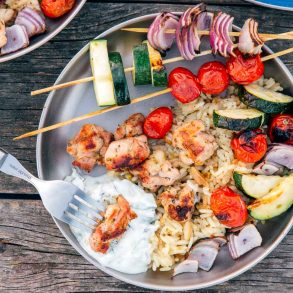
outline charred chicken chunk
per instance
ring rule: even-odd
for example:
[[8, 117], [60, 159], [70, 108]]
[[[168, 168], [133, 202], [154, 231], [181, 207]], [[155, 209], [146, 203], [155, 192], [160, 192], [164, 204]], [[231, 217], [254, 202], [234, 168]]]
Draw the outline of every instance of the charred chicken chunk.
[[195, 120], [190, 122], [186, 122], [182, 125], [175, 129], [173, 133], [172, 143], [174, 147], [176, 147], [186, 152], [189, 158], [193, 160], [194, 164], [199, 165], [203, 165], [205, 161], [211, 157], [214, 153], [217, 147], [217, 145], [213, 136], [204, 132], [205, 128], [204, 123], [200, 120]]
[[4, 22], [0, 19], [0, 48], [1, 48], [6, 45], [7, 41], [7, 39], [5, 30], [5, 26]]
[[12, 24], [15, 19], [16, 15], [15, 9], [14, 11], [13, 9], [0, 8], [0, 21], [3, 21], [5, 25], [9, 24], [8, 25]]
[[186, 186], [181, 190], [179, 191], [174, 190], [166, 191], [161, 194], [160, 195], [158, 199], [161, 203], [165, 210], [168, 214], [171, 219], [178, 221], [185, 221], [190, 219], [193, 211], [195, 202], [195, 198], [194, 193], [190, 187]]
[[170, 161], [167, 160], [163, 151], [161, 150], [156, 150], [150, 157], [149, 159], [135, 169], [130, 171], [132, 174], [138, 177], [143, 187], [150, 189], [153, 192], [157, 191], [160, 186], [169, 186], [173, 184], [177, 180], [180, 178], [180, 173], [178, 169], [173, 167]]
[[122, 236], [122, 235], [126, 230], [128, 225], [131, 220], [137, 217], [136, 212], [132, 211], [128, 202], [123, 196], [119, 195], [117, 199], [117, 203], [112, 205], [108, 206], [105, 212], [103, 221], [97, 226], [95, 230], [92, 234], [90, 238], [90, 246], [94, 251], [102, 253], [106, 253], [109, 248], [112, 241]]
[[137, 166], [147, 159], [150, 154], [150, 150], [148, 144], [146, 135], [140, 135], [142, 136], [125, 138], [120, 140], [111, 142], [106, 152], [105, 157], [105, 164], [107, 169], [110, 170], [129, 168], [133, 168]]
[[142, 113], [136, 113], [132, 115], [120, 125], [118, 127], [114, 133], [114, 136], [115, 140], [119, 140], [127, 137], [131, 137], [138, 136], [143, 134], [143, 125], [145, 118]]
[[112, 139], [112, 133], [108, 132], [101, 127], [93, 124], [85, 124], [76, 135], [73, 139], [68, 142], [67, 148], [67, 152], [74, 158], [73, 165], [78, 167], [86, 171], [90, 172], [96, 164], [104, 164], [104, 156], [109, 145]]

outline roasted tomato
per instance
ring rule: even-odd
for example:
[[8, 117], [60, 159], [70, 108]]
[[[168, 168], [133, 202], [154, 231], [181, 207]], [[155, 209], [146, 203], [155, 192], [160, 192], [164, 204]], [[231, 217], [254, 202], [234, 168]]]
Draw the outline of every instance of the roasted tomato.
[[238, 133], [231, 141], [231, 147], [234, 152], [236, 159], [237, 159], [243, 162], [250, 163], [254, 163], [260, 160], [265, 154], [267, 150], [267, 143], [266, 136], [261, 129], [256, 129], [254, 130], [250, 130]]
[[251, 83], [259, 79], [263, 75], [264, 71], [264, 66], [261, 60], [260, 55], [250, 56], [244, 56], [238, 49], [234, 51], [236, 56], [235, 57], [231, 55], [226, 64], [228, 72], [231, 78], [234, 82], [239, 84], [246, 85]]
[[282, 114], [275, 116], [272, 121], [269, 128], [269, 136], [272, 142], [278, 142], [293, 145], [293, 116], [289, 114]]
[[70, 11], [73, 7], [75, 3], [75, 0], [42, 0], [41, 3], [41, 8], [44, 14], [45, 15], [50, 18], [57, 18], [65, 14]]
[[169, 108], [165, 107], [160, 107], [150, 113], [146, 118], [143, 127], [144, 134], [148, 136], [149, 138], [158, 139], [163, 138], [170, 129], [171, 129], [173, 120], [173, 116], [172, 112]]
[[188, 103], [193, 101], [197, 98], [198, 98], [201, 92], [201, 88], [196, 77], [191, 71], [187, 69], [182, 67], [178, 67], [171, 71], [169, 75], [169, 79], [168, 83], [170, 88], [171, 86], [173, 96], [182, 103]]
[[234, 192], [233, 190], [226, 186], [227, 187], [221, 187], [213, 191], [210, 201], [211, 208], [213, 212], [219, 221], [223, 224], [229, 227], [237, 227], [241, 226], [246, 222], [248, 214], [245, 202], [243, 200], [240, 195]]
[[202, 88], [202, 91], [207, 94], [219, 94], [225, 90], [226, 90], [229, 84], [229, 76], [227, 72], [226, 67], [221, 63], [217, 61], [211, 61], [213, 62], [208, 62], [202, 65], [199, 70], [198, 73], [198, 80]]

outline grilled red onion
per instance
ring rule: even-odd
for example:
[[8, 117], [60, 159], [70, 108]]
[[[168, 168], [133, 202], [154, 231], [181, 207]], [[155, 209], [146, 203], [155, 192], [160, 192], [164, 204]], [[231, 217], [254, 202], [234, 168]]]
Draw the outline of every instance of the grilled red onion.
[[228, 235], [228, 247], [231, 255], [233, 259], [237, 259], [238, 258], [242, 255], [246, 253], [256, 247], [260, 246], [262, 242], [262, 238], [260, 234], [256, 228], [253, 224], [249, 224], [244, 226], [241, 230], [238, 235], [232, 234]]
[[29, 38], [35, 35], [43, 33], [45, 31], [46, 27], [44, 20], [40, 14], [36, 11], [32, 9], [27, 7], [18, 13], [18, 15], [15, 21], [15, 24], [21, 25], [25, 27], [26, 30]]
[[149, 30], [147, 36], [148, 40], [150, 44], [153, 48], [163, 52], [169, 49], [172, 45], [175, 39], [175, 35], [173, 34], [166, 33], [165, 31], [169, 29], [176, 29], [177, 27], [179, 18], [175, 15], [171, 13], [165, 12], [163, 12], [157, 16], [149, 28]]
[[180, 53], [183, 58], [187, 60], [191, 60], [195, 57], [199, 50], [200, 44], [200, 39], [197, 32], [198, 28], [210, 29], [206, 26], [210, 23], [211, 15], [205, 12], [206, 6], [202, 3], [192, 8], [187, 9], [180, 18], [178, 26], [176, 30], [176, 39], [178, 48]]
[[259, 54], [263, 51], [261, 49], [264, 43], [259, 36], [258, 31], [258, 23], [253, 19], [250, 18], [245, 21], [240, 33], [238, 47], [241, 52], [245, 54], [255, 55]]
[[219, 12], [215, 17], [212, 24], [210, 34], [210, 43], [212, 50], [214, 54], [218, 53], [225, 57], [228, 57], [228, 54], [233, 55], [234, 55], [233, 50], [234, 45], [229, 34], [232, 30], [232, 25], [234, 18], [229, 15], [225, 13]]
[[6, 32], [7, 42], [5, 46], [1, 48], [1, 54], [6, 54], [14, 52], [29, 45], [29, 41], [28, 37], [27, 32], [24, 26], [18, 25], [17, 24], [10, 27], [6, 28]]
[[173, 276], [171, 277], [175, 277], [177, 275], [184, 273], [196, 273], [198, 270], [198, 261], [196, 260], [192, 260], [186, 259], [174, 267]]

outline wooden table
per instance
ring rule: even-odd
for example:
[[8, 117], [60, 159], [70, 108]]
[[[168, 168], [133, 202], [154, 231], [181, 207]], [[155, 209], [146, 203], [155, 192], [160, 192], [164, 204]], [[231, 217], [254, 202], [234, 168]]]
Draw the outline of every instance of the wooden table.
[[[109, 291], [149, 292], [117, 280], [101, 272], [75, 252], [61, 234], [44, 208], [34, 188], [22, 181], [1, 174], [0, 179], [0, 292], [94, 292]], [[20, 159], [24, 166], [36, 174], [35, 151], [36, 138], [32, 138], [19, 141], [11, 141], [14, 136], [36, 129], [47, 95], [30, 97], [29, 91], [52, 85], [62, 70], [74, 55], [90, 40], [108, 28], [131, 18], [163, 10], [176, 11], [185, 10], [192, 1], [180, 0], [184, 5], [177, 5], [175, 0], [158, 0], [155, 5], [153, 0], [125, 0], [124, 3], [90, 0], [84, 7], [77, 17], [57, 36], [47, 44], [27, 55], [15, 60], [0, 65], [0, 145]], [[282, 242], [275, 251], [255, 267], [242, 275], [228, 282], [199, 292], [288, 292], [293, 290], [293, 233], [291, 232]], [[235, 16], [235, 24], [241, 26], [247, 17], [254, 17], [259, 21], [262, 32], [278, 33], [293, 30], [292, 13], [257, 7], [240, 0], [209, 0], [209, 9], [227, 11]], [[275, 41], [270, 44], [273, 50], [278, 51], [293, 46], [287, 41]], [[293, 55], [281, 57], [292, 73], [293, 65]]]

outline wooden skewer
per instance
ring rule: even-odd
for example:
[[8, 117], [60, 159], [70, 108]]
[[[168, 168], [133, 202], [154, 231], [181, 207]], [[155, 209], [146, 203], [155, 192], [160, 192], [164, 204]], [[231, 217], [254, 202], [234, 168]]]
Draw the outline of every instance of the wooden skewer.
[[[275, 39], [281, 39], [292, 40], [293, 38], [292, 31], [291, 31], [289, 32], [288, 32], [280, 34], [271, 34], [263, 33], [259, 34], [259, 35], [263, 41]], [[148, 32], [148, 28], [123, 28], [120, 30], [125, 31], [140, 33], [146, 33]], [[211, 31], [207, 31], [203, 30], [204, 31], [198, 31], [198, 34], [201, 35], [209, 35]], [[174, 34], [176, 30], [174, 29], [169, 29], [165, 31], [165, 32], [169, 34]], [[232, 36], [240, 36], [240, 32], [230, 32], [229, 35]]]
[[[118, 109], [124, 106], [113, 106], [111, 107], [104, 108], [93, 112], [62, 122], [46, 127], [33, 131], [29, 132], [14, 138], [13, 140], [18, 140], [36, 135], [52, 130], [65, 126], [72, 124], [75, 122], [81, 121], [92, 117]], [[151, 93], [141, 97], [131, 100], [131, 104], [139, 103], [139, 102], [158, 96], [171, 92], [171, 88], [168, 88], [163, 90]], [[293, 47], [261, 58], [262, 61], [264, 62], [271, 59], [293, 52]], [[178, 57], [176, 58], [180, 58], [182, 57]]]

